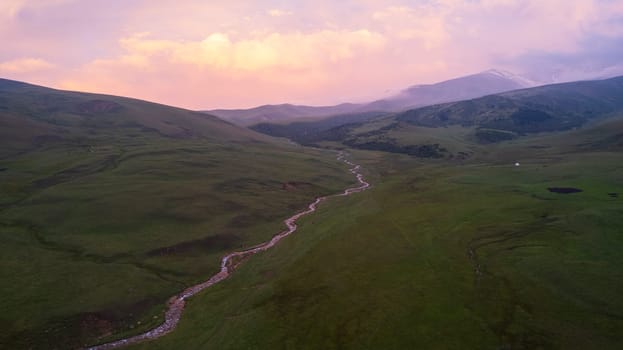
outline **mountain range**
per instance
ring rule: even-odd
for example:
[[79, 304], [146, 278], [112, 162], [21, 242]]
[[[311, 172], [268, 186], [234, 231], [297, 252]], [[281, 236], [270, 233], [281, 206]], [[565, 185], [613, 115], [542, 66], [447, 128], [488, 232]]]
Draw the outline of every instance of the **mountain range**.
[[[287, 124], [263, 123], [253, 126], [254, 130], [274, 136], [286, 137], [303, 144], [318, 144], [324, 142], [337, 142], [350, 147], [396, 151], [402, 153], [412, 153], [422, 155], [422, 153], [409, 151], [406, 146], [421, 146], [435, 143], [421, 144], [422, 139], [415, 136], [434, 135], [441, 128], [459, 128], [463, 130], [458, 137], [470, 142], [483, 144], [500, 142], [531, 134], [567, 130], [583, 126], [587, 123], [623, 113], [623, 76], [604, 80], [584, 81], [549, 85], [511, 91], [466, 100], [416, 108], [396, 113], [357, 115], [347, 118], [343, 116], [331, 117], [315, 121], [297, 122]], [[404, 135], [414, 136], [417, 141], [409, 140]], [[404, 137], [398, 138], [398, 133]]]
[[287, 104], [273, 105], [265, 105], [249, 109], [219, 109], [204, 111], [237, 124], [249, 126], [263, 122], [278, 123], [306, 120], [311, 120], [335, 115], [374, 112], [395, 112], [412, 108], [479, 97], [490, 94], [530, 87], [538, 85], [538, 83], [506, 71], [492, 69], [479, 73], [465, 76], [433, 84], [417, 85], [411, 86], [392, 96], [367, 103], [345, 103], [332, 106], [308, 106]]

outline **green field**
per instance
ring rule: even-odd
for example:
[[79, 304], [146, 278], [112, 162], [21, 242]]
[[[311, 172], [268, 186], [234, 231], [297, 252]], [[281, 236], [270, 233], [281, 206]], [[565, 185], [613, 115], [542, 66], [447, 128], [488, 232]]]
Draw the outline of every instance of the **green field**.
[[264, 241], [283, 228], [281, 221], [294, 211], [302, 208], [316, 196], [336, 192], [354, 181], [336, 159], [334, 153], [300, 149], [294, 146], [279, 149], [271, 145], [224, 146], [177, 141], [170, 144], [157, 144], [140, 147], [123, 147], [123, 151], [77, 152], [67, 149], [52, 149], [3, 161], [2, 166], [10, 169], [1, 173], [4, 208], [0, 213], [1, 252], [3, 257], [0, 273], [2, 280], [1, 323], [5, 331], [0, 339], [3, 348], [48, 348], [50, 341], [57, 348], [72, 347], [106, 334], [122, 332], [143, 325], [157, 323], [167, 298], [187, 286], [205, 279], [218, 270], [220, 258], [224, 253]]
[[[490, 129], [477, 125], [423, 125], [417, 111], [412, 121], [385, 116], [328, 130], [329, 137], [316, 139], [317, 144], [337, 149], [352, 144], [351, 159], [360, 165], [372, 188], [364, 192], [323, 202], [317, 212], [300, 220], [300, 229], [272, 249], [249, 258], [229, 278], [190, 299], [177, 329], [161, 339], [132, 346], [136, 349], [614, 349], [623, 348], [623, 205], [623, 118], [615, 113], [584, 120], [581, 127], [522, 133], [514, 129]], [[161, 322], [167, 299], [187, 287], [204, 280], [218, 270], [221, 256], [262, 242], [283, 229], [282, 220], [302, 209], [317, 196], [340, 192], [356, 181], [332, 151], [304, 147], [256, 133], [200, 113], [120, 97], [65, 92], [0, 80], [0, 231], [2, 262], [0, 266], [0, 349], [73, 349], [118, 339], [148, 330]], [[452, 119], [469, 110], [457, 102]], [[575, 190], [568, 194], [550, 192], [548, 188]], [[513, 120], [520, 122], [527, 112], [520, 110]], [[488, 117], [486, 103], [477, 109]], [[498, 133], [514, 133], [511, 141]], [[604, 106], [591, 98], [590, 106]]]
[[146, 329], [161, 322], [166, 300], [186, 287], [206, 279], [219, 269], [220, 259], [225, 253], [262, 242], [283, 229], [282, 220], [304, 207], [317, 196], [340, 191], [355, 181], [333, 152], [305, 149], [282, 140], [272, 139], [203, 114], [127, 98], [59, 91], [0, 79], [0, 122], [3, 147], [0, 151], [0, 237], [1, 241], [0, 288], [3, 297], [0, 301], [0, 349], [67, 349], [104, 341]]
[[[413, 157], [377, 152], [356, 151], [353, 158], [361, 163], [374, 186], [370, 191], [327, 202], [315, 215], [302, 219], [301, 230], [270, 251], [251, 258], [231, 278], [191, 299], [177, 331], [156, 341], [134, 346], [133, 349], [320, 349], [617, 349], [623, 347], [623, 254], [619, 253], [623, 242], [623, 209], [620, 198], [608, 193], [623, 193], [623, 157], [619, 151], [585, 152], [573, 146], [589, 140], [595, 129], [584, 132], [534, 137], [499, 145], [469, 162], [423, 161]], [[546, 188], [558, 186], [580, 187], [584, 192], [571, 194], [550, 193]]]

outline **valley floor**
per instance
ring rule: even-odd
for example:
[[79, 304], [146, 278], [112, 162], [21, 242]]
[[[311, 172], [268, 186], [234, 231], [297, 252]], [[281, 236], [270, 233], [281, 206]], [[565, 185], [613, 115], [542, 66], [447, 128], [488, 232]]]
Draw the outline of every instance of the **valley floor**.
[[[469, 163], [423, 162], [410, 157], [370, 152], [355, 152], [355, 158], [362, 163], [374, 189], [323, 206], [315, 216], [303, 219], [299, 231], [272, 250], [253, 257], [228, 280], [191, 300], [177, 331], [155, 342], [136, 345], [132, 349], [169, 349], [177, 347], [192, 349], [418, 349], [617, 349], [623, 347], [623, 294], [622, 247], [623, 207], [614, 193], [623, 193], [622, 155], [616, 152], [553, 154], [520, 145], [491, 155], [495, 162], [483, 159]], [[562, 194], [547, 191], [552, 186], [572, 186], [582, 188], [582, 193]], [[520, 168], [514, 165], [517, 156], [522, 156]]]
[[2, 299], [0, 303], [0, 348], [25, 349], [69, 349], [112, 340], [149, 329], [161, 323], [168, 298], [218, 272], [221, 257], [226, 253], [259, 244], [283, 229], [282, 219], [303, 208], [317, 196], [335, 193], [355, 182], [344, 164], [336, 160], [334, 152], [304, 149], [299, 146], [252, 143], [226, 145], [193, 140], [141, 139], [120, 139], [113, 144], [78, 147], [74, 145], [52, 147], [2, 159], [2, 167], [8, 169], [0, 173], [0, 232], [2, 261], [0, 272]]
[[[623, 230], [623, 181], [623, 153], [616, 151], [571, 150], [537, 137], [503, 144], [467, 160], [422, 160], [406, 155], [367, 151], [351, 151], [373, 187], [370, 191], [333, 199], [311, 216], [300, 219], [299, 230], [269, 251], [250, 257], [230, 278], [189, 299], [177, 330], [157, 340], [134, 345], [128, 349], [540, 349], [618, 349], [623, 347]], [[73, 179], [25, 195], [18, 181], [4, 189], [15, 198], [0, 211], [3, 259], [2, 348], [67, 348], [104, 342], [139, 332], [161, 322], [164, 300], [215, 271], [223, 252], [258, 243], [279, 230], [282, 219], [317, 195], [333, 193], [353, 182], [350, 174], [327, 153], [293, 146], [292, 150], [209, 149], [188, 145], [171, 153], [157, 151], [124, 153], [111, 168], [93, 178]], [[33, 159], [19, 159], [5, 164], [8, 169], [21, 169], [26, 174]], [[555, 186], [582, 189], [582, 193], [556, 193], [547, 189]], [[238, 156], [229, 169], [215, 166]], [[118, 226], [108, 225], [105, 215], [114, 215]], [[44, 179], [65, 178], [52, 170]], [[64, 221], [68, 213], [85, 221]], [[257, 171], [251, 176], [248, 168], [232, 166], [243, 163]], [[222, 174], [238, 174], [230, 180]], [[181, 161], [186, 167], [171, 167]], [[277, 179], [275, 169], [284, 169]]]

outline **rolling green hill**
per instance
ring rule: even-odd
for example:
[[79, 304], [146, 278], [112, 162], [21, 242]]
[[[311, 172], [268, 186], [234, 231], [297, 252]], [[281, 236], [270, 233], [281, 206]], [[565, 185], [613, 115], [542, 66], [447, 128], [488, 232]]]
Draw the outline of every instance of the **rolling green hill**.
[[[334, 148], [353, 147], [351, 156], [373, 186], [369, 191], [326, 201], [314, 215], [302, 219], [297, 232], [269, 251], [250, 257], [230, 278], [190, 298], [177, 330], [155, 341], [134, 345], [128, 349], [319, 349], [619, 349], [623, 346], [622, 197], [623, 114], [619, 113], [618, 79], [608, 81], [567, 84], [502, 94], [499, 106], [487, 107], [487, 98], [432, 107], [425, 112], [372, 116], [365, 122], [320, 126], [306, 142]], [[65, 349], [105, 342], [141, 332], [159, 323], [167, 298], [189, 285], [205, 279], [218, 269], [219, 258], [225, 253], [266, 240], [281, 229], [281, 220], [319, 195], [337, 192], [354, 180], [331, 152], [298, 146], [189, 111], [118, 97], [65, 92], [19, 84], [6, 87], [0, 105], [0, 122], [11, 127], [0, 163], [0, 293], [0, 349]], [[483, 130], [512, 134], [512, 138], [477, 136]], [[539, 111], [512, 119], [527, 107]], [[447, 120], [432, 111], [447, 111]], [[32, 93], [18, 93], [24, 88], [37, 90]]]
[[[331, 132], [337, 130], [344, 125], [359, 124], [389, 114], [385, 112], [367, 112], [363, 113], [346, 114], [310, 121], [301, 121], [284, 124], [264, 123], [260, 123], [249, 127], [256, 131], [272, 136], [289, 138], [303, 144], [312, 144], [319, 139], [323, 139], [327, 140], [331, 139]], [[339, 140], [339, 134], [338, 137], [334, 140]]]
[[283, 228], [281, 221], [319, 195], [337, 192], [354, 180], [333, 153], [303, 148], [283, 142], [204, 114], [129, 98], [62, 91], [0, 79], [0, 252], [1, 256], [0, 348], [23, 349], [71, 349], [140, 331], [159, 323], [167, 299], [184, 288], [205, 279], [219, 269], [219, 258], [226, 253], [264, 241]]
[[314, 119], [321, 118], [329, 116], [349, 113], [360, 108], [361, 104], [344, 103], [339, 105], [329, 106], [310, 106], [286, 104], [274, 105], [265, 105], [247, 109], [218, 109], [205, 111], [205, 113], [211, 114], [240, 125], [248, 126], [264, 122], [273, 123], [287, 122], [303, 120], [307, 118]]
[[565, 131], [583, 126], [610, 117], [621, 115], [623, 111], [623, 77], [597, 81], [586, 81], [552, 85], [514, 91], [463, 101], [420, 108], [389, 115], [373, 115], [358, 121], [326, 119], [321, 121], [296, 123], [285, 125], [261, 124], [253, 129], [275, 136], [288, 137], [303, 144], [335, 147], [340, 145], [363, 149], [389, 151], [427, 158], [445, 158], [464, 159], [484, 145], [507, 141], [532, 134]]
[[592, 119], [605, 117], [610, 114], [623, 111], [623, 77], [599, 81], [585, 81], [539, 87], [483, 97], [477, 99], [422, 108], [405, 112], [397, 115], [396, 120], [421, 126], [438, 127], [453, 125], [469, 126], [511, 132], [518, 134], [564, 130], [580, 126]]
[[128, 139], [150, 136], [172, 139], [200, 139], [212, 142], [238, 142], [259, 141], [270, 142], [268, 138], [233, 125], [210, 115], [139, 100], [115, 96], [82, 93], [56, 90], [15, 81], [0, 79], [0, 135], [3, 147], [0, 156], [9, 155], [16, 152], [31, 150], [38, 147], [62, 143], [81, 144], [89, 140]]

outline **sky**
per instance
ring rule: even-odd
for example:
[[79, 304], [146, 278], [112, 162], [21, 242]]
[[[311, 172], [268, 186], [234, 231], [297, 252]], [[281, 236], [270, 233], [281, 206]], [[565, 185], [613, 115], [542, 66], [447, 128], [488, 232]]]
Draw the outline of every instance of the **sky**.
[[129, 96], [192, 109], [241, 108], [265, 104], [288, 103], [315, 105], [368, 101], [389, 95], [415, 84], [432, 83], [493, 68], [507, 70], [541, 82], [567, 81], [623, 74], [623, 0], [423, 0], [419, 1], [361, 0], [248, 0], [0, 0], [0, 77], [28, 82], [56, 88]]

